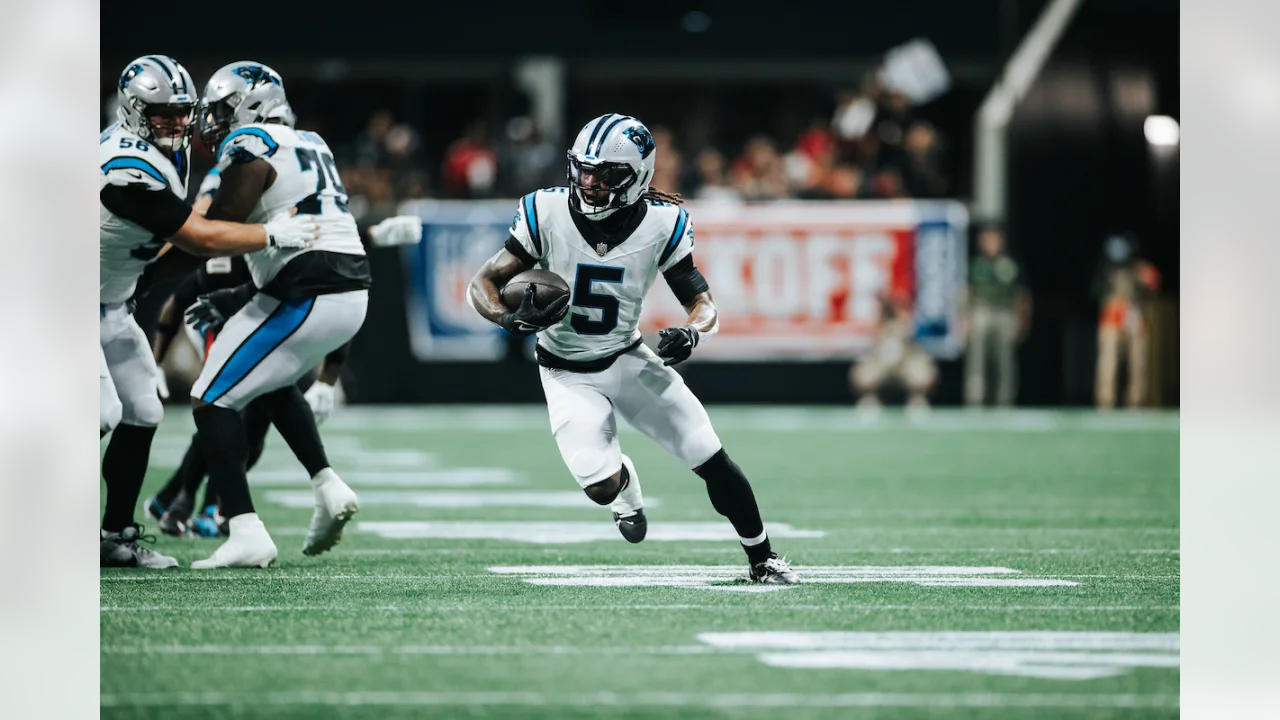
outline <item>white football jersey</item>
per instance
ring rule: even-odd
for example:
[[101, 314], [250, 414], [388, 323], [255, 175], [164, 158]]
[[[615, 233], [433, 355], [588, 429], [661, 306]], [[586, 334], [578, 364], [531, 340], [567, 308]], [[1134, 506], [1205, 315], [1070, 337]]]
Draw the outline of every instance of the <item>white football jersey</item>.
[[264, 193], [245, 222], [264, 223], [278, 214], [297, 208], [298, 214], [314, 214], [320, 230], [312, 248], [268, 248], [245, 256], [255, 285], [261, 289], [292, 259], [312, 250], [317, 250], [363, 256], [365, 253], [354, 217], [347, 211], [347, 194], [338, 174], [331, 150], [320, 136], [313, 132], [296, 130], [282, 124], [254, 124], [240, 127], [228, 134], [219, 149], [219, 174], [233, 163], [261, 158], [269, 162], [276, 173], [275, 181]]
[[693, 251], [694, 229], [685, 209], [666, 202], [640, 200], [648, 205], [644, 219], [624, 241], [610, 249], [605, 245], [592, 246], [574, 224], [568, 202], [568, 187], [556, 187], [536, 191], [521, 198], [510, 232], [540, 267], [560, 275], [568, 283], [571, 293], [571, 308], [562, 321], [540, 333], [538, 343], [554, 355], [570, 361], [591, 361], [621, 351], [642, 338], [638, 326], [643, 300], [660, 272], [665, 271]]
[[[174, 159], [144, 140], [115, 123], [100, 134], [100, 191], [109, 184], [121, 186], [141, 185], [152, 191], [169, 191], [185, 202], [189, 151], [184, 150]], [[138, 279], [147, 265], [156, 258], [166, 239], [158, 237], [136, 223], [117, 216], [100, 203], [100, 304], [124, 303], [132, 296]]]

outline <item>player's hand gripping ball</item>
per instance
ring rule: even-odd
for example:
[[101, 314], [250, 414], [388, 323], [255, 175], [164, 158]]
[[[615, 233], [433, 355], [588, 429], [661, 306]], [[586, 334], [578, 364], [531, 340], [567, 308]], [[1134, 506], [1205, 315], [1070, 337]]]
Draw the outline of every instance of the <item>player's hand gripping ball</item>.
[[541, 331], [559, 322], [567, 314], [569, 305], [569, 288], [563, 278], [547, 270], [533, 269], [519, 274], [510, 280], [501, 291], [502, 302], [509, 311], [502, 315], [499, 324], [509, 332], [519, 335], [527, 335]]

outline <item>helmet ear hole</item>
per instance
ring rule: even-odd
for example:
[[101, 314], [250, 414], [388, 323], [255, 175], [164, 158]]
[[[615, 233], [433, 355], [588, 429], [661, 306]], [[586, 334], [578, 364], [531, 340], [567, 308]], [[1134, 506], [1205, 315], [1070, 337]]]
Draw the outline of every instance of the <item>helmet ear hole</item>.
[[259, 102], [255, 102], [247, 108], [250, 110], [255, 110], [262, 104]]

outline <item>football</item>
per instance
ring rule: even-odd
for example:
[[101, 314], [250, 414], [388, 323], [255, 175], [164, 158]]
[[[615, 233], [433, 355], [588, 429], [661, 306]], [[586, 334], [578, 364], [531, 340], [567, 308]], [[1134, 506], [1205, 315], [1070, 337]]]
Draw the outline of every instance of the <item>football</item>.
[[510, 311], [516, 311], [523, 300], [527, 285], [532, 284], [534, 288], [534, 305], [541, 310], [560, 297], [569, 295], [568, 283], [561, 277], [550, 271], [542, 269], [533, 269], [521, 273], [512, 278], [502, 289], [501, 294], [503, 304]]

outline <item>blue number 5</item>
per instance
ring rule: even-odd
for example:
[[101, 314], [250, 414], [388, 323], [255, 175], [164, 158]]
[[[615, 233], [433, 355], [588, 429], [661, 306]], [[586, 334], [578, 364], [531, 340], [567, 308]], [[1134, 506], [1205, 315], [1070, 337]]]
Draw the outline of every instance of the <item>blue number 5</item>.
[[621, 283], [625, 272], [625, 268], [580, 264], [577, 267], [573, 297], [573, 307], [578, 308], [595, 308], [601, 311], [600, 320], [592, 320], [587, 313], [573, 312], [570, 321], [571, 327], [581, 335], [605, 335], [617, 327], [619, 303], [618, 298], [612, 295], [594, 292], [594, 282]]

